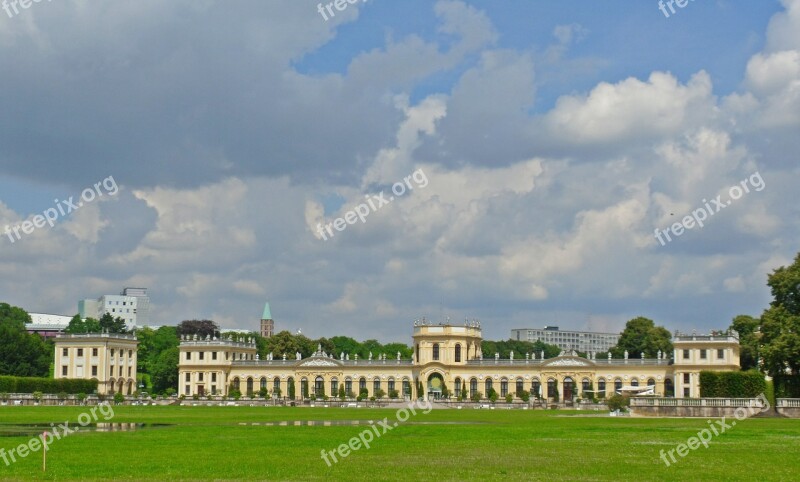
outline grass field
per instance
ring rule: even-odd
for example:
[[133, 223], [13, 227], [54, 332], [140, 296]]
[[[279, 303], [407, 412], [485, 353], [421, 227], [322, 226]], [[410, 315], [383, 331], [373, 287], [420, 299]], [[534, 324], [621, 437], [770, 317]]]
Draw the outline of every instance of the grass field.
[[[249, 407], [114, 407], [113, 423], [165, 424], [126, 432], [79, 432], [51, 443], [46, 474], [41, 471], [41, 451], [7, 465], [0, 459], [0, 479], [126, 479], [189, 480], [193, 479], [304, 480], [798, 480], [800, 476], [800, 421], [776, 418], [746, 419], [713, 438], [708, 448], [699, 447], [667, 468], [658, 451], [672, 449], [707, 426], [706, 419], [659, 419], [598, 417], [573, 411], [435, 410], [415, 415], [372, 441], [370, 449], [361, 448], [330, 467], [321, 459], [320, 450], [334, 450], [368, 428], [365, 421], [387, 418], [391, 426], [396, 419], [396, 410], [323, 408]], [[7, 451], [30, 440], [30, 435], [9, 434], [9, 424], [75, 423], [87, 407], [0, 407], [0, 447]], [[360, 420], [362, 425], [300, 426], [264, 425], [269, 422], [308, 420]]]

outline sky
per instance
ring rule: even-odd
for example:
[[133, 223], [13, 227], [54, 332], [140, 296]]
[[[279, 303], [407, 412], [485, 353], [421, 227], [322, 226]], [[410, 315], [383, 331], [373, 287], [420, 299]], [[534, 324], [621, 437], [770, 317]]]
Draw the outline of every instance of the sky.
[[257, 329], [264, 303], [269, 300], [276, 327], [316, 338], [339, 335], [408, 343], [415, 319], [457, 323], [478, 318], [486, 339], [508, 339], [511, 329], [557, 325], [563, 329], [620, 332], [628, 319], [643, 315], [672, 331], [725, 329], [736, 314], [760, 315], [770, 302], [767, 275], [797, 255], [800, 130], [800, 0], [692, 1], [682, 8], [650, 0], [596, 1], [356, 1], [335, 7], [304, 0], [233, 1], [191, 0], [122, 2], [60, 0], [0, 9], [0, 300], [33, 312], [74, 315], [80, 299], [118, 293], [125, 287], [148, 287], [153, 325], [176, 324], [185, 319], [213, 319], [225, 328]]

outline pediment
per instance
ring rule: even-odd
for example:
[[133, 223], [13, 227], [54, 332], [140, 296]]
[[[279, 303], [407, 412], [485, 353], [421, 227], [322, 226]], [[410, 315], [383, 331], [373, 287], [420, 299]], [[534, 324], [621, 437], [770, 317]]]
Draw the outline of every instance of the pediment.
[[342, 365], [335, 360], [328, 358], [318, 357], [314, 357], [306, 360], [300, 361], [302, 362], [296, 366], [299, 367], [338, 367]]
[[573, 356], [564, 356], [544, 361], [541, 366], [544, 367], [591, 367], [596, 365], [589, 360], [581, 357]]

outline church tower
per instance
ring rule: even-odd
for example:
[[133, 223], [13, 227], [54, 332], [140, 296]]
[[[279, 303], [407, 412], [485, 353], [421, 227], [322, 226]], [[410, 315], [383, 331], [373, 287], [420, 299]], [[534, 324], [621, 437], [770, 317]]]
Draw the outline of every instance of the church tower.
[[266, 302], [264, 308], [263, 313], [261, 318], [260, 329], [260, 335], [265, 338], [273, 337], [274, 331], [274, 321], [273, 321], [270, 309], [269, 302]]

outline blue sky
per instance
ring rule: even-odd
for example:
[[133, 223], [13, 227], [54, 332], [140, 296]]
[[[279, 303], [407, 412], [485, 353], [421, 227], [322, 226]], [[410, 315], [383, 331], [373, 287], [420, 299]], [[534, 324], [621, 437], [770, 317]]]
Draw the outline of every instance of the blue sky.
[[[108, 2], [93, 4], [65, 0], [35, 4], [11, 18], [0, 10], [0, 190], [0, 229], [13, 228], [111, 175], [121, 189], [16, 239], [0, 232], [1, 299], [34, 312], [74, 314], [78, 299], [116, 293], [127, 285], [150, 288], [155, 324], [173, 324], [189, 318], [211, 318], [230, 328], [255, 328], [264, 302], [270, 301], [278, 329], [301, 330], [312, 337], [337, 335], [407, 341], [414, 318], [481, 318], [488, 338], [507, 338], [512, 328], [557, 324], [566, 328], [619, 331], [627, 320], [643, 314], [672, 330], [724, 329], [738, 313], [758, 315], [770, 301], [766, 273], [790, 262], [798, 250], [798, 209], [792, 201], [798, 179], [800, 110], [800, 0], [745, 2], [697, 0], [666, 19], [655, 1], [592, 2], [360, 1], [325, 22], [313, 1]], [[766, 188], [743, 196], [700, 228], [691, 229], [662, 247], [653, 235], [754, 173], [762, 173]], [[318, 229], [418, 169], [431, 181], [325, 241]]]

